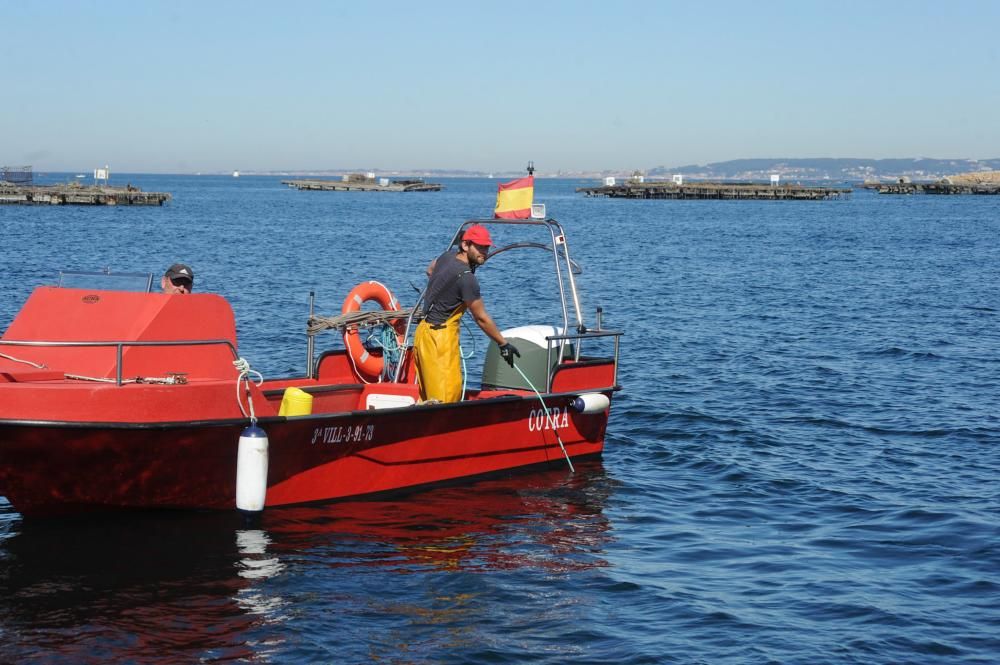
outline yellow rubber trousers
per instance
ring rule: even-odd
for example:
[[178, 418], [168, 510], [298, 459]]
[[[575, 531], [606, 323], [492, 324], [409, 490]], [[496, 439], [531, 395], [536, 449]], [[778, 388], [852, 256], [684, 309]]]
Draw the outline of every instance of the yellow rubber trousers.
[[463, 397], [460, 349], [459, 344], [460, 320], [466, 309], [462, 304], [455, 311], [440, 328], [435, 329], [425, 320], [418, 325], [414, 337], [414, 345], [419, 382], [421, 401], [436, 400], [445, 403], [460, 401]]

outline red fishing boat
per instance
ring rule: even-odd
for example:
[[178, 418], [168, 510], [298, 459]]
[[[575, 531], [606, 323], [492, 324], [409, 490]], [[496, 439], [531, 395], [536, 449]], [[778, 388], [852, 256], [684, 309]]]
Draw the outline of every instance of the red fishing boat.
[[[529, 325], [503, 332], [522, 351], [515, 367], [507, 367], [492, 343], [483, 363], [481, 387], [467, 387], [462, 401], [446, 404], [419, 403], [409, 330], [420, 316], [419, 303], [406, 310], [377, 282], [363, 283], [350, 294], [340, 316], [328, 318], [310, 315], [305, 376], [253, 380], [255, 373], [238, 354], [233, 311], [225, 298], [211, 294], [176, 295], [48, 285], [35, 289], [0, 339], [0, 493], [24, 516], [113, 509], [256, 509], [410, 490], [529, 467], [563, 464], [602, 453], [612, 395], [616, 390], [620, 332], [601, 329], [599, 308], [593, 329], [584, 320], [565, 231], [555, 219], [471, 220], [458, 227], [452, 247], [469, 224], [506, 225], [505, 231], [540, 231], [544, 242], [519, 241], [492, 252], [493, 258], [511, 249], [543, 248], [552, 261], [563, 326]], [[344, 336], [345, 348], [316, 354], [316, 337], [325, 329]], [[382, 310], [360, 309], [364, 300], [376, 300]], [[385, 341], [380, 348], [371, 340], [377, 330]]]

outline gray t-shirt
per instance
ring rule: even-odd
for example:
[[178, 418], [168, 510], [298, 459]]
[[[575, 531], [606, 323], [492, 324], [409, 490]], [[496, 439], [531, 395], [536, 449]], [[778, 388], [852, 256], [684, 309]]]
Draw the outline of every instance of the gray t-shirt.
[[443, 324], [461, 304], [478, 300], [481, 296], [478, 280], [467, 264], [458, 259], [456, 253], [449, 251], [438, 257], [428, 283], [425, 299], [426, 320], [431, 324]]

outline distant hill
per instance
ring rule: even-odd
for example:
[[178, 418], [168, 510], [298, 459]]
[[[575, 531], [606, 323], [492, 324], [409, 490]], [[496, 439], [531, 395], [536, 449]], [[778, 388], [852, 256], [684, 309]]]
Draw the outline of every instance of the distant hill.
[[699, 165], [687, 165], [672, 167], [658, 166], [645, 172], [649, 177], [669, 177], [675, 174], [681, 174], [693, 178], [749, 180], [767, 180], [771, 174], [779, 174], [784, 179], [853, 181], [869, 179], [891, 179], [905, 176], [915, 180], [936, 180], [948, 175], [980, 171], [1000, 170], [1000, 158], [983, 160], [943, 159], [921, 158], [901, 159], [817, 158], [763, 158], [759, 159], [742, 159]]
[[[782, 180], [856, 182], [872, 179], [891, 180], [906, 176], [913, 181], [934, 181], [950, 175], [965, 173], [1000, 170], [1000, 158], [983, 160], [915, 158], [908, 159], [812, 158], [758, 158], [733, 160], [699, 165], [693, 164], [672, 167], [660, 166], [639, 172], [650, 178], [668, 178], [679, 173], [690, 179], [768, 181], [772, 174], [781, 174]], [[241, 175], [268, 175], [340, 178], [343, 174], [372, 172], [381, 177], [410, 177], [431, 178], [454, 177], [493, 177], [502, 180], [524, 176], [525, 171], [497, 171], [490, 173], [484, 171], [453, 169], [391, 169], [355, 166], [351, 168], [264, 170], [255, 171], [241, 170]], [[634, 172], [617, 170], [587, 171], [568, 170], [547, 171], [540, 166], [536, 177], [597, 178], [610, 176], [628, 177]], [[215, 174], [229, 175], [228, 171]]]

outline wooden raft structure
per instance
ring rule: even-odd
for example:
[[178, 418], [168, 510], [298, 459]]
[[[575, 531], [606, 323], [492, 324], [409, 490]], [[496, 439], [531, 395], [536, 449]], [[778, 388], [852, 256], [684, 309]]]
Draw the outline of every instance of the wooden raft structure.
[[772, 185], [765, 183], [749, 183], [697, 182], [680, 184], [665, 182], [627, 182], [622, 184], [577, 188], [576, 192], [581, 192], [588, 196], [618, 198], [651, 199], [716, 200], [823, 200], [849, 196], [853, 190], [846, 188], [815, 187], [796, 185]]
[[864, 183], [863, 187], [881, 194], [911, 195], [916, 194], [947, 195], [996, 195], [1000, 194], [1000, 184], [984, 183], [959, 183], [937, 182], [925, 183], [898, 182], [894, 183]]
[[89, 186], [72, 183], [64, 185], [17, 185], [0, 181], [0, 204], [45, 205], [116, 205], [161, 206], [172, 197], [169, 193], [153, 192], [143, 192], [138, 188], [130, 186], [126, 188], [102, 186]]
[[395, 180], [367, 178], [363, 177], [351, 177], [340, 180], [320, 179], [286, 180], [281, 183], [299, 190], [332, 191], [366, 191], [389, 192], [414, 192], [439, 191], [443, 188], [441, 184], [433, 183], [427, 183], [419, 179]]

